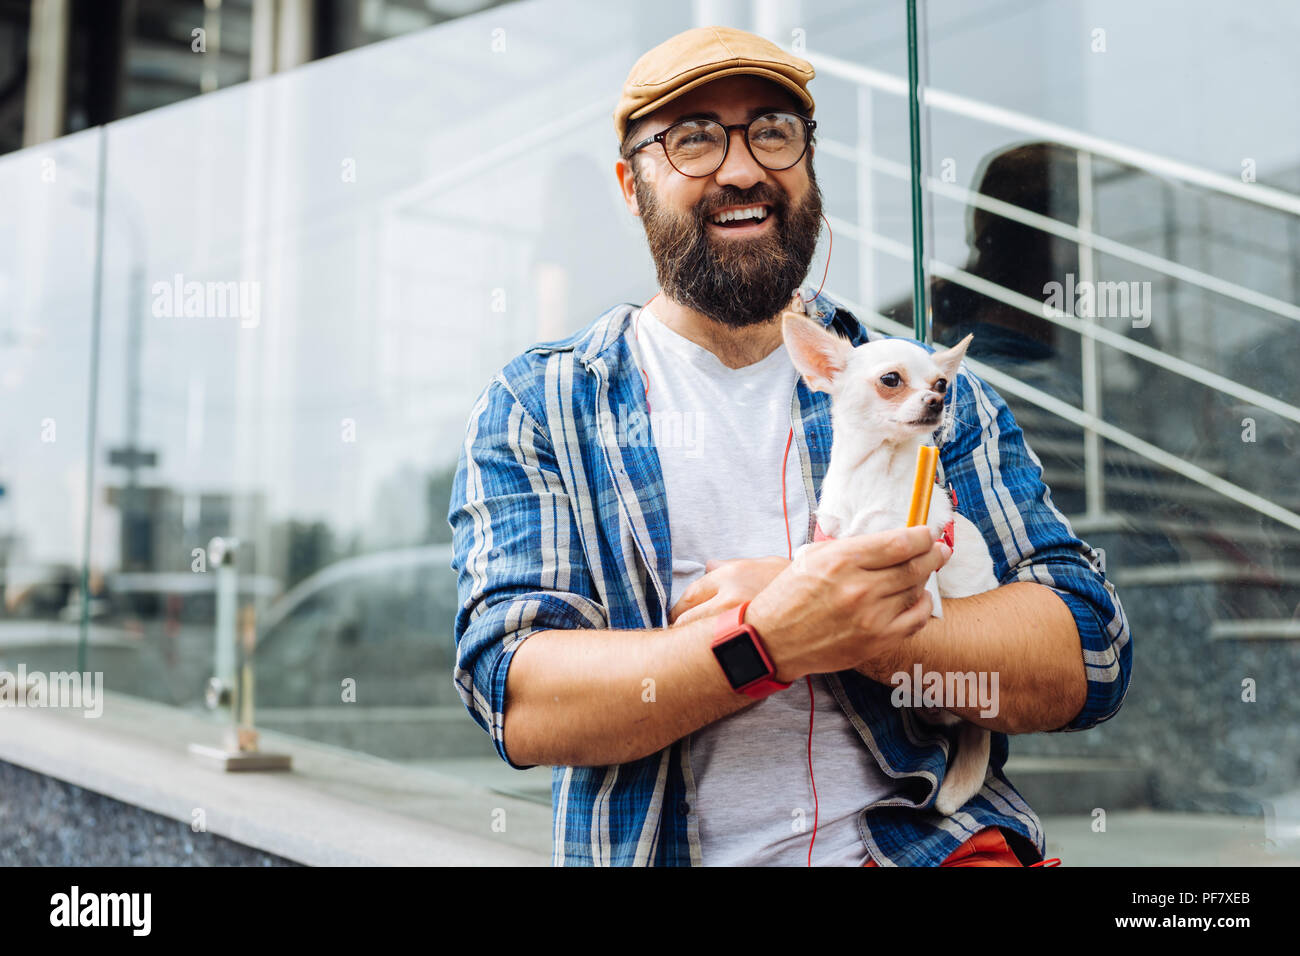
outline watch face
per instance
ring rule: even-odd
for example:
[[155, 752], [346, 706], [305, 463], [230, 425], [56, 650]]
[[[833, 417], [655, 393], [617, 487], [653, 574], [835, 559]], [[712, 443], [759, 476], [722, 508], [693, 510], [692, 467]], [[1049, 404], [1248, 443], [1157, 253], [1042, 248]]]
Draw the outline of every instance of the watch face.
[[714, 652], [723, 670], [734, 688], [739, 688], [768, 675], [769, 670], [754, 644], [753, 640], [749, 634], [740, 634], [714, 648]]

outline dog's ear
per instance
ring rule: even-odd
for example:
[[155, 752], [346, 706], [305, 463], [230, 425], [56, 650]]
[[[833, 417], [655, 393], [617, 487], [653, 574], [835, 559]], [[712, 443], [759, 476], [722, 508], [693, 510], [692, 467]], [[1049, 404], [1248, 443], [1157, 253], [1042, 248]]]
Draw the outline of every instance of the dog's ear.
[[973, 332], [953, 346], [945, 350], [937, 351], [932, 355], [933, 360], [938, 366], [950, 384], [957, 376], [960, 364], [973, 338]]
[[836, 378], [845, 368], [853, 348], [850, 342], [829, 331], [808, 317], [791, 311], [782, 314], [782, 331], [787, 350], [793, 363], [811, 389], [831, 393]]

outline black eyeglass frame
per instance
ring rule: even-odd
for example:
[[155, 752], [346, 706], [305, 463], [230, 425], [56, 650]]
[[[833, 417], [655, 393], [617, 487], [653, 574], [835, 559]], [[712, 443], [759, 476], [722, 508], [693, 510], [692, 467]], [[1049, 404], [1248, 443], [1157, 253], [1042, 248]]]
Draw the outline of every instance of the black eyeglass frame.
[[[769, 111], [753, 118], [748, 123], [727, 125], [702, 117], [690, 117], [677, 121], [665, 129], [633, 146], [629, 152], [629, 157], [648, 146], [658, 142], [664, 149], [665, 158], [676, 172], [689, 178], [703, 178], [715, 174], [725, 162], [729, 153], [733, 130], [742, 129], [745, 145], [757, 164], [771, 171], [781, 171], [792, 168], [802, 160], [811, 144], [817, 121], [791, 111]], [[688, 174], [679, 169], [668, 154], [664, 140], [673, 129], [680, 125], [700, 122], [711, 123], [724, 129], [724, 150], [716, 167], [705, 174]], [[801, 153], [787, 166], [776, 168], [763, 163], [753, 151], [749, 138], [749, 130], [753, 123], [774, 115], [794, 116], [805, 125], [805, 141]]]

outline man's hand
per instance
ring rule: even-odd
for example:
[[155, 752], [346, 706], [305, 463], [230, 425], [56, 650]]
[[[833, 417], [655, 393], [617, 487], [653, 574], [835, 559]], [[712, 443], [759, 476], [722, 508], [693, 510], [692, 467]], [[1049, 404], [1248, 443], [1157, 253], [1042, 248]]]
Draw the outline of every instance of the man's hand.
[[944, 564], [951, 552], [932, 538], [929, 528], [919, 527], [852, 536], [810, 544], [751, 601], [745, 618], [761, 635], [776, 668], [776, 679], [787, 682], [809, 674], [861, 668], [874, 657], [895, 657], [900, 644], [929, 622], [933, 601], [923, 586], [930, 575]]
[[791, 563], [789, 559], [774, 556], [751, 559], [709, 560], [706, 564], [706, 574], [691, 584], [670, 611], [670, 626], [684, 625], [696, 620], [713, 616], [725, 610], [751, 600]]

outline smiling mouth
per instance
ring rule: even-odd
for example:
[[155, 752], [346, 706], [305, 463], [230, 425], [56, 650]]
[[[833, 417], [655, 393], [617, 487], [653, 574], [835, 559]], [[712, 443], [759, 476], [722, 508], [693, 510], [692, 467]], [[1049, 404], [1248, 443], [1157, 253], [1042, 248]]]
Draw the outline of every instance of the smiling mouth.
[[756, 231], [764, 226], [771, 217], [771, 208], [763, 204], [756, 204], [751, 206], [730, 208], [708, 216], [708, 222], [717, 229], [724, 231]]

